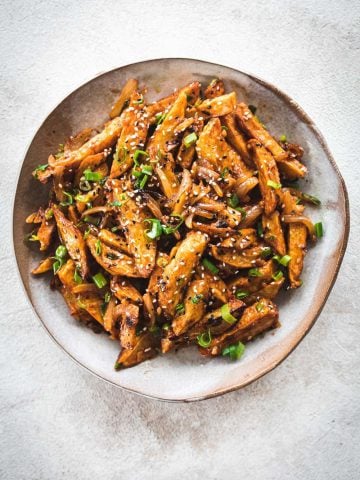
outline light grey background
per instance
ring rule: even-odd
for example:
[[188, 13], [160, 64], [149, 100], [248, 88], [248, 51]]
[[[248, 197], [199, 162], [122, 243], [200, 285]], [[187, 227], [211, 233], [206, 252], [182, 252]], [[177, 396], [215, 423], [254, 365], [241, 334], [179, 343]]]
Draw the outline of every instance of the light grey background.
[[[10, 1], [0, 1], [1, 69], [0, 73], [1, 189], [0, 205], [1, 233], [0, 249], [1, 287], [0, 479], [104, 479], [141, 480], [246, 478], [250, 480], [285, 479], [358, 479], [360, 467], [360, 414], [359, 241], [359, 158], [358, 154], [360, 11], [357, 1], [197, 1], [193, 0], [171, 1]], [[52, 108], [73, 89], [99, 72], [140, 60], [165, 56], [201, 58], [251, 72], [272, 82], [293, 97], [315, 121], [327, 140], [348, 186], [352, 208], [352, 229], [348, 250], [335, 287], [316, 325], [294, 353], [276, 370], [245, 389], [213, 400], [187, 405], [160, 403], [117, 390], [80, 369], [51, 342], [30, 309], [20, 286], [11, 246], [11, 208], [18, 170], [27, 146], [40, 123]]]

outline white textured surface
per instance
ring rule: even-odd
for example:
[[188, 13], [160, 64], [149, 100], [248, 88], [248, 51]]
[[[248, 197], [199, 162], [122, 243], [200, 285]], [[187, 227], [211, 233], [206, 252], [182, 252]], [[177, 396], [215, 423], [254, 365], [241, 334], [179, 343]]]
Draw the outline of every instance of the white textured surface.
[[[357, 479], [360, 468], [360, 385], [359, 380], [360, 356], [359, 301], [355, 294], [359, 287], [359, 165], [358, 161], [359, 83], [359, 8], [357, 2], [261, 1], [246, 2], [184, 1], [69, 1], [1, 1], [1, 86], [0, 125], [2, 134], [1, 163], [1, 212], [2, 240], [0, 244], [1, 292], [1, 361], [0, 477], [6, 479], [136, 479], [203, 478], [210, 480], [229, 477], [255, 479]], [[183, 405], [159, 403], [116, 390], [74, 365], [47, 337], [22, 295], [10, 246], [11, 204], [17, 173], [25, 148], [48, 111], [75, 87], [100, 71], [142, 59], [167, 56], [197, 57], [250, 71], [274, 83], [299, 102], [323, 132], [346, 180], [352, 206], [352, 229], [348, 250], [333, 292], [316, 325], [297, 350], [276, 370], [244, 390], [198, 404]]]

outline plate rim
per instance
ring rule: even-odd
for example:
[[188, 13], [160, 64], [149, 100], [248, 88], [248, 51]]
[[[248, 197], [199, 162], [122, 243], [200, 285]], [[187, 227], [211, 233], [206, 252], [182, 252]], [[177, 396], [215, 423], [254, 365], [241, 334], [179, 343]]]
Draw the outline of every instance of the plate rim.
[[[146, 398], [172, 403], [190, 403], [213, 398], [244, 388], [273, 370], [283, 362], [298, 346], [310, 331], [320, 315], [326, 303], [336, 281], [344, 256], [348, 242], [350, 230], [350, 219], [349, 196], [344, 179], [323, 135], [312, 119], [298, 103], [286, 93], [270, 82], [249, 72], [215, 62], [185, 57], [160, 57], [135, 62], [115, 67], [98, 73], [82, 83], [68, 93], [56, 104], [39, 124], [24, 150], [21, 163], [19, 164], [16, 179], [16, 187], [13, 195], [12, 204], [12, 244], [13, 258], [16, 264], [16, 271], [27, 301], [33, 312], [48, 335], [59, 348], [79, 366], [99, 379], [119, 389], [139, 395]], [[96, 79], [115, 71], [137, 65], [161, 61], [173, 61], [171, 60], [190, 61], [225, 68], [244, 75], [268, 89], [294, 109], [301, 119], [310, 129], [323, 149], [338, 178], [341, 192], [344, 197], [345, 216], [344, 233], [341, 239], [341, 246], [336, 253], [337, 257], [332, 278], [328, 286], [323, 300], [313, 315], [310, 323], [305, 326], [305, 330], [287, 347], [282, 350], [281, 358], [276, 359], [253, 377], [230, 387], [219, 388], [212, 392], [200, 396], [176, 398], [170, 398], [145, 393], [136, 389], [120, 385], [95, 372], [72, 355], [55, 337], [50, 331], [38, 312], [27, 291], [24, 280], [21, 274], [15, 243], [15, 207], [22, 169], [34, 138], [54, 111], [71, 95]]]

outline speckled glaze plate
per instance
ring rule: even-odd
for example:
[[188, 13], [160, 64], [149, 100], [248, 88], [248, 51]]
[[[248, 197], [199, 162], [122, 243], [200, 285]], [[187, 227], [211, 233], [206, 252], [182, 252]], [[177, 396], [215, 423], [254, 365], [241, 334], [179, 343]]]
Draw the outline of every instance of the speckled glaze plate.
[[[89, 371], [116, 386], [153, 398], [171, 401], [191, 401], [209, 398], [243, 387], [270, 371], [288, 356], [310, 329], [320, 314], [336, 278], [346, 246], [349, 228], [349, 213], [346, 187], [333, 158], [323, 138], [311, 120], [295, 102], [275, 87], [251, 75], [226, 67], [198, 60], [182, 59], [157, 59], [124, 66], [98, 76], [73, 92], [58, 105], [40, 126], [27, 152], [21, 169], [15, 198], [13, 228], [15, 252], [20, 273], [26, 292], [35, 311], [49, 334], [70, 357]], [[117, 372], [112, 368], [120, 346], [105, 335], [97, 335], [72, 318], [60, 294], [49, 289], [49, 277], [33, 278], [30, 272], [40, 258], [24, 244], [23, 238], [28, 229], [24, 224], [25, 217], [47, 198], [47, 190], [32, 178], [31, 172], [35, 166], [46, 162], [48, 156], [67, 137], [86, 127], [99, 125], [108, 119], [108, 113], [120, 87], [133, 76], [148, 87], [148, 96], [150, 100], [169, 94], [174, 88], [197, 79], [206, 85], [214, 76], [225, 80], [227, 91], [235, 90], [240, 100], [256, 105], [262, 120], [276, 136], [286, 133], [287, 137], [304, 148], [304, 161], [310, 171], [303, 190], [322, 198], [322, 208], [307, 208], [313, 221], [323, 221], [326, 236], [308, 251], [302, 278], [304, 283], [301, 289], [283, 294], [277, 299], [282, 327], [248, 344], [241, 362], [232, 363], [224, 358], [204, 359], [192, 348], [162, 356], [129, 369]]]

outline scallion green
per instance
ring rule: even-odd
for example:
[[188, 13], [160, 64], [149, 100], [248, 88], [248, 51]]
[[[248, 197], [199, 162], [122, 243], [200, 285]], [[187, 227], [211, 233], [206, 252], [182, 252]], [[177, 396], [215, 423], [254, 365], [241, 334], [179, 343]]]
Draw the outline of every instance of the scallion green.
[[225, 304], [221, 306], [221, 315], [224, 321], [230, 324], [234, 324], [237, 320], [231, 313], [230, 308], [228, 303]]
[[103, 274], [100, 272], [97, 273], [97, 274], [92, 277], [93, 281], [98, 288], [100, 289], [107, 285], [107, 281]]
[[205, 258], [202, 261], [202, 265], [206, 268], [212, 273], [215, 275], [219, 272], [219, 270], [209, 259]]
[[212, 339], [211, 332], [209, 328], [208, 331], [201, 334], [197, 336], [197, 341], [198, 345], [204, 348], [206, 348], [210, 346]]

